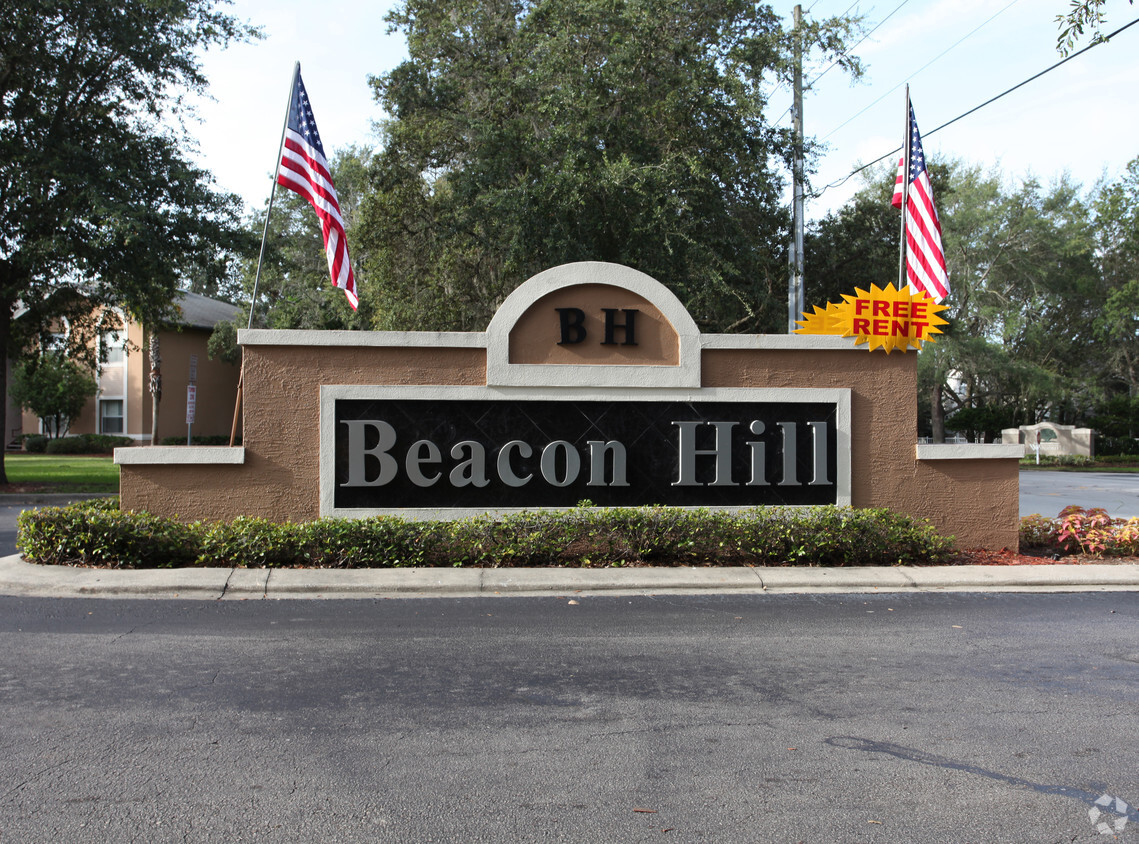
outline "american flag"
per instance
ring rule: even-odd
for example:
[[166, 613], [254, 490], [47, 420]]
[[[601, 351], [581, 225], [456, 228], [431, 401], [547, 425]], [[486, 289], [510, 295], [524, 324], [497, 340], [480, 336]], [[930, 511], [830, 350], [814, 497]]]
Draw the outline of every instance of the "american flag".
[[337, 287], [343, 289], [351, 307], [356, 310], [358, 303], [355, 280], [350, 264], [343, 221], [338, 201], [311, 106], [300, 73], [299, 64], [296, 69], [288, 117], [277, 175], [277, 183], [307, 198], [315, 210], [321, 222], [324, 245], [332, 282]]
[[[908, 199], [905, 211], [906, 251], [906, 270], [909, 286], [916, 292], [925, 292], [939, 304], [947, 297], [950, 290], [942, 241], [941, 231], [914, 111], [911, 104], [909, 115], [910, 147], [910, 165]], [[905, 172], [904, 156], [899, 161], [899, 168], [892, 199], [893, 207], [901, 209]]]

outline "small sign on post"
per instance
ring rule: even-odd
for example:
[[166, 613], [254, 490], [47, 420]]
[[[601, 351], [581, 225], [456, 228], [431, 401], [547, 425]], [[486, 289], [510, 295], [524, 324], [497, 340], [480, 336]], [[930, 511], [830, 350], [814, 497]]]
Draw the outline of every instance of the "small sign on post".
[[197, 355], [191, 355], [189, 365], [189, 383], [187, 387], [186, 417], [187, 429], [187, 445], [192, 445], [192, 425], [195, 421], [196, 409], [196, 385], [198, 362]]

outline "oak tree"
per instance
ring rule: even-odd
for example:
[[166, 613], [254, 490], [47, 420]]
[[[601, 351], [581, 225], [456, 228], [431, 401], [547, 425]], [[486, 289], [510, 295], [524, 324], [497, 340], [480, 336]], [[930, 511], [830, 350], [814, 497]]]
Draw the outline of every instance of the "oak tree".
[[[0, 214], [0, 352], [16, 359], [45, 344], [47, 335], [63, 331], [72, 357], [91, 359], [100, 317], [117, 308], [146, 324], [155, 324], [168, 314], [178, 281], [191, 273], [220, 272], [220, 256], [241, 244], [237, 199], [214, 191], [209, 175], [191, 162], [185, 100], [207, 86], [199, 65], [202, 49], [257, 35], [255, 31], [216, 9], [213, 0], [3, 0], [0, 4]], [[0, 366], [0, 396], [6, 392], [5, 368]], [[0, 461], [0, 483], [6, 481]]]
[[[705, 331], [761, 331], [779, 328], [785, 312], [788, 217], [781, 193], [793, 147], [789, 129], [777, 128], [767, 106], [770, 87], [790, 76], [793, 38], [769, 6], [734, 0], [405, 0], [388, 18], [408, 39], [409, 59], [372, 81], [377, 99], [389, 115], [357, 236], [372, 255], [370, 280], [379, 292], [377, 328], [482, 330], [507, 293], [527, 278], [551, 266], [581, 260], [615, 261], [645, 272], [671, 287]], [[807, 54], [832, 59], [857, 73], [858, 63], [843, 51], [851, 19], [806, 23], [801, 31]]]

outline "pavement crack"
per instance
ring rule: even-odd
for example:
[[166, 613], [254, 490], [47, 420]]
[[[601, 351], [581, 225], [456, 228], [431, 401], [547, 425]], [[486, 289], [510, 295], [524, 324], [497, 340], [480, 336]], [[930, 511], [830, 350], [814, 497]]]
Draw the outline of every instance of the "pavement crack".
[[217, 600], [221, 600], [224, 598], [229, 587], [230, 582], [237, 570], [237, 566], [231, 568], [231, 570], [227, 578], [217, 599]]
[[[1058, 796], [1076, 800], [1090, 806], [1095, 805], [1105, 792], [1103, 786], [1095, 785], [1093, 790], [1055, 784], [1038, 783], [1022, 778], [977, 766], [963, 761], [940, 756], [915, 748], [853, 736], [836, 736], [824, 740], [824, 744], [843, 749], [887, 755], [904, 761], [950, 770], [963, 772], [1006, 784], [1013, 787], [1027, 789], [1043, 795]], [[1130, 806], [1126, 813], [1129, 818], [1139, 818], [1139, 811]]]
[[2, 795], [0, 795], [0, 802], [6, 801], [11, 796], [19, 791], [32, 782], [41, 778], [48, 773], [69, 764], [72, 760], [68, 758], [34, 773], [21, 782], [12, 787]]
[[132, 634], [136, 631], [137, 627], [132, 627], [124, 633], [117, 636], [108, 643], [110, 644], [114, 644], [126, 637]]

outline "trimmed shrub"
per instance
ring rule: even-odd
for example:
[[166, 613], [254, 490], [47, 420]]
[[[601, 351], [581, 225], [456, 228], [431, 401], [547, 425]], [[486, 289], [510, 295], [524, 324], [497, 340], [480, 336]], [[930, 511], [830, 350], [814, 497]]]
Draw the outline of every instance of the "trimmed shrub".
[[48, 436], [36, 434], [23, 435], [23, 447], [26, 452], [31, 453], [44, 453], [49, 440]]
[[90, 446], [85, 437], [81, 436], [69, 436], [50, 440], [46, 445], [45, 452], [49, 454], [60, 454], [65, 455], [82, 454], [86, 454], [90, 453]]
[[134, 446], [135, 442], [132, 438], [124, 436], [119, 436], [103, 434], [88, 434], [84, 435], [87, 439], [92, 453], [101, 454], [111, 453], [117, 448]]
[[19, 518], [19, 542], [30, 562], [128, 567], [179, 566], [301, 566], [330, 568], [432, 566], [508, 567], [543, 566], [605, 567], [629, 565], [791, 565], [868, 566], [946, 563], [953, 560], [954, 544], [927, 523], [883, 509], [817, 508], [757, 508], [740, 511], [715, 511], [661, 507], [623, 508], [580, 508], [564, 511], [526, 511], [499, 517], [487, 515], [452, 521], [418, 521], [390, 515], [359, 520], [325, 519], [304, 523], [279, 523], [244, 516], [227, 522], [189, 524], [144, 513], [120, 513], [116, 498], [58, 508], [25, 511]]
[[18, 528], [21, 544], [29, 560], [69, 565], [83, 565], [128, 568], [179, 567], [196, 563], [197, 532], [195, 526], [144, 513], [120, 512], [117, 498], [88, 500], [67, 506], [23, 511], [18, 518]]
[[47, 440], [45, 451], [49, 454], [106, 454], [112, 452], [115, 448], [133, 445], [133, 440], [128, 437], [94, 434], [84, 434]]

